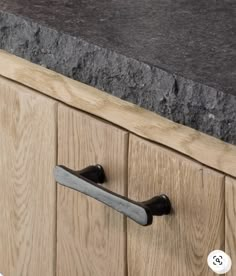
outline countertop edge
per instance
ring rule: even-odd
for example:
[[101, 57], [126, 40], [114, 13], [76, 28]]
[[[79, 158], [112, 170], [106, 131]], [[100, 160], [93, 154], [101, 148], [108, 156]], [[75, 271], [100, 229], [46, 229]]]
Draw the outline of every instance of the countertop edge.
[[78, 37], [74, 37], [51, 28], [32, 21], [27, 18], [1, 11], [0, 12], [0, 48], [27, 60], [99, 89], [158, 114], [180, 124], [185, 125], [205, 133], [232, 144], [236, 144], [236, 96], [220, 91], [208, 86], [167, 72], [162, 69], [146, 64], [104, 48], [89, 43]]

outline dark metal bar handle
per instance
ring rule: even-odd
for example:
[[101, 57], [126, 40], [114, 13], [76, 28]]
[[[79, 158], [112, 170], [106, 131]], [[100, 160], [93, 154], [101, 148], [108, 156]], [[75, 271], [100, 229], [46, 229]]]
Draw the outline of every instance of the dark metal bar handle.
[[125, 197], [110, 191], [96, 183], [103, 183], [105, 180], [105, 174], [103, 168], [99, 164], [94, 166], [90, 166], [80, 171], [74, 171], [64, 166], [56, 166], [54, 170], [54, 175], [57, 182], [62, 185], [78, 191], [91, 197], [109, 206], [127, 216], [139, 224], [144, 226], [152, 224], [153, 216], [157, 216], [166, 215], [170, 213], [171, 209], [171, 205], [170, 201], [166, 195], [160, 195], [153, 198], [147, 201], [143, 202], [137, 202]]

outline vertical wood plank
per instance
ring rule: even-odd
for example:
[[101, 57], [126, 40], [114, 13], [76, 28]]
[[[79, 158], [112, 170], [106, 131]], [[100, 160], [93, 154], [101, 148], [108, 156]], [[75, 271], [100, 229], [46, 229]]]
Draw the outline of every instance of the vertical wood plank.
[[55, 242], [56, 188], [56, 184], [53, 177], [53, 169], [56, 163], [56, 138], [57, 104], [52, 100], [34, 92], [34, 91], [24, 87], [5, 79], [1, 78], [0, 87], [0, 271], [5, 276], [39, 276], [46, 275], [51, 276], [55, 275]]
[[184, 157], [162, 147], [134, 136], [130, 134], [129, 159], [129, 165], [128, 194], [130, 198], [141, 201], [146, 200], [158, 194], [165, 193], [169, 196], [173, 206], [173, 212], [171, 216], [155, 217], [152, 225], [147, 227], [141, 227], [128, 219], [128, 270], [130, 276], [163, 276], [202, 276], [215, 275], [207, 266], [207, 257], [210, 252], [215, 249], [224, 249], [224, 177], [220, 174], [204, 167]]
[[226, 218], [225, 225], [225, 249], [227, 254], [229, 254], [232, 260], [232, 266], [231, 270], [226, 274], [229, 276], [235, 276], [236, 274], [236, 179], [234, 179], [230, 177], [226, 177], [225, 184], [225, 220]]
[[[122, 276], [126, 275], [126, 221], [123, 216], [105, 205], [78, 192], [62, 186], [58, 184], [58, 199], [57, 216], [58, 220], [57, 241], [57, 275], [62, 276], [85, 276], [89, 275], [118, 276]], [[104, 168], [108, 181], [103, 185], [112, 191], [125, 195], [127, 187], [127, 162], [128, 140], [128, 133], [115, 127], [76, 110], [60, 105], [59, 108], [59, 127], [58, 132], [59, 142], [58, 163], [78, 170], [93, 164], [101, 164]]]

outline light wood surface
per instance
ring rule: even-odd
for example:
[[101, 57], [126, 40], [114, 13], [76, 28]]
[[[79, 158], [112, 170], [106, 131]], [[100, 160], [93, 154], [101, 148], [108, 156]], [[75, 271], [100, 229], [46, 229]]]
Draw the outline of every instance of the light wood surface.
[[35, 92], [8, 80], [0, 79], [0, 211], [0, 272], [5, 276], [40, 276], [44, 275], [51, 276], [55, 275], [55, 239], [56, 189], [56, 185], [53, 177], [52, 170], [56, 163], [56, 109], [57, 105], [54, 101]]
[[23, 59], [14, 56], [0, 50], [0, 75], [21, 83], [37, 90], [51, 97], [61, 101], [71, 106], [82, 110], [107, 120], [132, 132], [140, 136], [167, 146], [180, 152], [208, 166], [233, 176], [236, 176], [236, 146], [231, 145], [182, 125], [174, 123], [156, 114], [119, 99], [96, 89], [63, 76], [47, 69], [31, 63]]
[[236, 274], [236, 179], [230, 178], [231, 177], [226, 177], [225, 186], [225, 237], [225, 250], [227, 254], [229, 254], [232, 260], [232, 266], [231, 271], [227, 273], [227, 276], [235, 276]]
[[[57, 211], [58, 225], [57, 240], [58, 244], [57, 249], [57, 275], [62, 276], [96, 276], [100, 275], [107, 276], [126, 276], [126, 219], [119, 213], [92, 198], [71, 189], [58, 185], [58, 206]], [[72, 169], [80, 170], [89, 165], [101, 164], [104, 168], [108, 181], [104, 186], [112, 191], [125, 195], [127, 187], [127, 162], [128, 140], [128, 133], [113, 126], [107, 124], [83, 113], [61, 105], [59, 106], [58, 147], [58, 164], [64, 165]]]
[[134, 136], [130, 135], [129, 155], [128, 186], [128, 194], [130, 198], [137, 200], [143, 201], [163, 193], [168, 194], [173, 206], [173, 212], [171, 216], [154, 217], [153, 225], [146, 227], [141, 227], [128, 219], [128, 276], [174, 276], [203, 276], [216, 275], [208, 268], [207, 261], [207, 257], [210, 252], [215, 249], [224, 249], [224, 179], [223, 175], [217, 173], [162, 147]]

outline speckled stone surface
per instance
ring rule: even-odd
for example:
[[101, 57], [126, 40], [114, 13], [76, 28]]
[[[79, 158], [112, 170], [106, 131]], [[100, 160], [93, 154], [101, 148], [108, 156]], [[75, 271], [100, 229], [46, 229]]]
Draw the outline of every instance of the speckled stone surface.
[[88, 84], [162, 115], [174, 121], [191, 127], [221, 139], [232, 144], [236, 144], [236, 2], [223, 0], [196, 1], [192, 0], [187, 1], [153, 0], [146, 1], [136, 0], [109, 0], [94, 1], [57, 0], [51, 1], [37, 0], [0, 0], [0, 48], [65, 75]]

